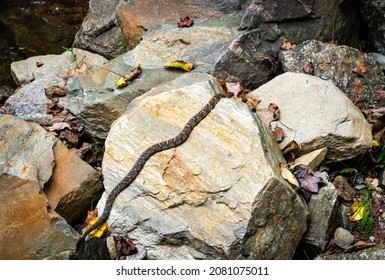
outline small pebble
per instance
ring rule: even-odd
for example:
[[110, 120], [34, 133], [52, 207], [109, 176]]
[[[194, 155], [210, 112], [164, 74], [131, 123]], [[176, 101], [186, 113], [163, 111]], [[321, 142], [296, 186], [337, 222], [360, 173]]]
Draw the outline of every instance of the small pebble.
[[369, 239], [370, 241], [374, 243], [376, 239], [374, 236], [370, 236]]
[[113, 236], [109, 236], [106, 240], [106, 244], [110, 255], [110, 258], [113, 260], [117, 258], [117, 252], [114, 238]]
[[364, 184], [365, 182], [365, 180], [364, 176], [360, 175], [356, 178], [355, 183], [359, 185], [361, 184]]
[[355, 184], [355, 189], [358, 190], [362, 190], [368, 187], [364, 184], [357, 184], [356, 186]]
[[341, 227], [340, 227], [336, 229], [334, 236], [335, 245], [343, 249], [347, 249], [354, 241], [354, 236], [347, 230]]

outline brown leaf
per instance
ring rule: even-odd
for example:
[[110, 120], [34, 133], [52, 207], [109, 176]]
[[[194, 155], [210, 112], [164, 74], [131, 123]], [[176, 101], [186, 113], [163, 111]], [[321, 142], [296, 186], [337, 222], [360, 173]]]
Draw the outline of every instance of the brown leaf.
[[98, 215], [98, 210], [97, 208], [93, 209], [95, 210], [87, 211], [87, 216], [84, 222], [85, 225], [88, 225], [92, 219], [96, 218]]
[[273, 131], [273, 134], [278, 143], [282, 142], [284, 138], [284, 130], [280, 127], [276, 126]]
[[258, 116], [261, 120], [262, 122], [268, 126], [270, 126], [270, 123], [275, 120], [274, 115], [274, 113], [270, 111], [264, 110], [257, 110], [257, 112], [256, 112]]
[[303, 67], [303, 72], [306, 74], [315, 76], [314, 75], [314, 64], [311, 62], [307, 62]]
[[140, 65], [138, 65], [135, 69], [131, 71], [131, 73], [127, 75], [120, 78], [116, 83], [116, 87], [120, 89], [126, 87], [131, 80], [135, 79], [142, 73], [142, 69]]
[[38, 68], [43, 66], [44, 64], [45, 63], [36, 61], [36, 67], [38, 67]]
[[51, 126], [46, 128], [50, 131], [60, 131], [65, 129], [66, 128], [70, 129], [71, 128], [69, 124], [65, 122], [57, 122], [59, 123], [55, 123]]
[[246, 103], [250, 109], [251, 110], [256, 110], [258, 105], [260, 102], [260, 100], [255, 97], [252, 97], [246, 96]]
[[353, 72], [357, 74], [362, 77], [364, 77], [366, 73], [366, 69], [365, 65], [357, 65], [353, 70]]
[[314, 171], [309, 167], [305, 165], [301, 164], [295, 166], [292, 170], [293, 173], [300, 185], [300, 188], [308, 192], [313, 193], [318, 193], [320, 187], [324, 186], [326, 184], [322, 178], [316, 175]]
[[67, 128], [66, 128], [60, 132], [59, 137], [59, 138], [67, 143], [69, 147], [76, 146], [78, 142], [79, 138], [80, 135], [77, 133]]
[[279, 107], [274, 103], [270, 103], [267, 110], [273, 113], [274, 119], [274, 120], [278, 120], [280, 117]]
[[185, 27], [189, 27], [193, 24], [193, 20], [189, 17], [187, 16], [184, 18], [180, 18], [179, 22], [177, 24], [179, 28]]
[[282, 45], [281, 44], [281, 49], [284, 50], [288, 50], [292, 49], [296, 47], [296, 44], [294, 44], [290, 42], [286, 39], [284, 39], [284, 41]]
[[131, 255], [137, 253], [137, 249], [136, 247], [131, 240], [128, 237], [124, 237], [119, 240], [121, 248], [121, 251], [122, 255], [126, 255], [124, 256]]
[[59, 86], [51, 86], [53, 87], [46, 88], [45, 91], [46, 96], [51, 99], [55, 97], [61, 97], [66, 95], [65, 89]]

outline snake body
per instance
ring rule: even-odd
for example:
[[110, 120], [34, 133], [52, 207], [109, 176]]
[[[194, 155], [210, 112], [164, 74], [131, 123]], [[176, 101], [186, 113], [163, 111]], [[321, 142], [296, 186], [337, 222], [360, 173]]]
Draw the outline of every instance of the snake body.
[[157, 153], [171, 148], [175, 148], [185, 142], [195, 126], [207, 116], [220, 100], [224, 96], [221, 94], [215, 94], [203, 108], [188, 121], [180, 133], [176, 136], [172, 138], [155, 144], [146, 149], [139, 157], [132, 168], [122, 180], [112, 189], [107, 198], [103, 212], [95, 224], [94, 224], [85, 231], [77, 243], [77, 249], [84, 241], [88, 234], [106, 222], [110, 214], [114, 201], [119, 194], [131, 184], [138, 175], [144, 166], [147, 160], [153, 155]]

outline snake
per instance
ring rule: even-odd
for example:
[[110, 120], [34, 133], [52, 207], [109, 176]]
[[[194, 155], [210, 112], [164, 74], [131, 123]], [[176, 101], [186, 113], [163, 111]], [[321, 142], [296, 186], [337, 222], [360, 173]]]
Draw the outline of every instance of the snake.
[[107, 221], [113, 206], [115, 200], [117, 196], [131, 184], [143, 168], [148, 159], [153, 155], [162, 151], [177, 147], [187, 140], [194, 128], [211, 112], [221, 99], [222, 97], [226, 97], [226, 93], [214, 95], [202, 109], [192, 117], [188, 121], [178, 135], [165, 141], [159, 142], [147, 148], [138, 158], [130, 170], [126, 175], [111, 191], [107, 197], [105, 205], [102, 213], [98, 220], [84, 232], [78, 241], [76, 247], [77, 249], [84, 243], [87, 236], [93, 231], [98, 228]]

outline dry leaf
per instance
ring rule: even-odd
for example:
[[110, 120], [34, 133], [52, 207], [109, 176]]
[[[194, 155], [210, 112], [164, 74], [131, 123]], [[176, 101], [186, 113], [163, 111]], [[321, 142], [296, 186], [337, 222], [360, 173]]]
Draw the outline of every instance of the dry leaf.
[[43, 66], [45, 64], [42, 62], [37, 62], [36, 60], [36, 67], [38, 67], [38, 68]]
[[164, 66], [165, 68], [182, 69], [188, 72], [190, 72], [193, 68], [193, 64], [191, 63], [180, 60], [176, 60], [168, 63]]
[[352, 212], [348, 217], [350, 221], [358, 221], [362, 219], [364, 214], [364, 205], [357, 201], [356, 201], [352, 204], [351, 208]]
[[90, 224], [91, 220], [96, 217], [98, 216], [98, 210], [97, 208], [93, 209], [95, 210], [87, 211], [87, 216], [84, 223], [87, 225]]
[[264, 110], [265, 111], [259, 110], [257, 110], [257, 114], [260, 119], [265, 125], [270, 126], [270, 124], [273, 120], [274, 122], [274, 114], [273, 112]]
[[309, 62], [305, 64], [303, 68], [303, 72], [306, 74], [315, 76], [314, 75], [314, 66], [312, 62]]
[[239, 82], [235, 83], [231, 82], [226, 82], [225, 84], [227, 89], [227, 93], [228, 92], [234, 93], [233, 94], [235, 98], [240, 98], [242, 93], [244, 92], [244, 91], [240, 83]]
[[184, 18], [180, 18], [179, 22], [177, 24], [179, 28], [185, 27], [189, 27], [193, 24], [193, 20], [189, 17], [187, 16]]
[[[96, 229], [91, 232], [90, 231], [90, 235], [94, 236], [95, 237], [102, 237], [105, 232], [107, 231], [108, 227], [107, 223], [106, 222], [104, 223]], [[99, 218], [95, 217], [90, 220], [89, 224], [86, 225], [87, 229], [89, 228], [99, 220], [97, 219]]]
[[313, 170], [308, 166], [301, 164], [295, 166], [292, 170], [293, 173], [300, 185], [300, 188], [308, 192], [313, 193], [318, 193], [320, 187], [324, 186], [326, 184], [323, 179], [319, 176], [317, 176]]
[[68, 123], [64, 122], [56, 122], [58, 123], [53, 123], [53, 125], [49, 127], [46, 128], [50, 131], [60, 131], [65, 129], [66, 128], [71, 129], [70, 125]]
[[290, 42], [286, 39], [284, 39], [284, 41], [282, 45], [281, 44], [281, 49], [284, 50], [288, 50], [292, 49], [296, 47], [296, 44], [294, 44]]
[[118, 89], [126, 87], [131, 80], [135, 79], [142, 73], [142, 69], [140, 65], [138, 65], [135, 69], [131, 71], [131, 73], [127, 75], [122, 77], [116, 81], [116, 86]]
[[353, 72], [357, 74], [362, 77], [364, 77], [366, 73], [366, 67], [363, 65], [357, 65], [353, 70]]
[[273, 134], [275, 138], [278, 143], [282, 142], [284, 138], [284, 130], [280, 127], [276, 126], [273, 131]]
[[298, 181], [291, 171], [284, 165], [280, 163], [279, 165], [280, 171], [281, 174], [283, 178], [287, 181], [293, 186], [294, 186], [297, 191], [300, 187]]

